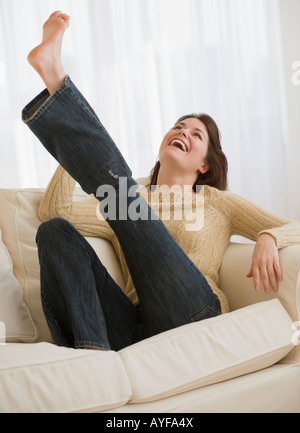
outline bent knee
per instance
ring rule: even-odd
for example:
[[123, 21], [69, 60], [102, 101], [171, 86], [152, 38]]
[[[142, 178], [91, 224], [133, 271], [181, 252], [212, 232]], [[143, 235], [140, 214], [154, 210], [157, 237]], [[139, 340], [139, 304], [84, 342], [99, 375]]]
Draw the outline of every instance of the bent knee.
[[36, 236], [36, 243], [38, 244], [44, 240], [47, 240], [55, 238], [62, 231], [71, 230], [72, 226], [68, 221], [62, 218], [55, 218], [53, 219], [52, 219], [42, 223], [38, 228]]

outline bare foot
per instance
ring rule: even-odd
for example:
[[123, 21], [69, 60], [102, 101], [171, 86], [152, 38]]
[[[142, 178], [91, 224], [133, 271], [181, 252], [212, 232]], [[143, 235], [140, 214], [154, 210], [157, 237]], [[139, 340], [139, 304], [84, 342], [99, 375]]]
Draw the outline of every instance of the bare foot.
[[31, 51], [28, 56], [28, 61], [33, 68], [38, 72], [45, 84], [50, 94], [53, 94], [62, 84], [66, 76], [62, 63], [61, 56], [61, 52], [62, 42], [65, 30], [67, 29], [69, 25], [70, 17], [60, 11], [55, 11], [49, 18], [43, 26], [43, 36], [42, 43]]

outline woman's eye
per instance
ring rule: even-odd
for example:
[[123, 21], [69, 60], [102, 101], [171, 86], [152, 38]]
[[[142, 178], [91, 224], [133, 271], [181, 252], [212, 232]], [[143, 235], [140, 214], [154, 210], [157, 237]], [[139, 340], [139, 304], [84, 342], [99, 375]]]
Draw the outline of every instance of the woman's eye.
[[196, 133], [194, 135], [201, 140], [201, 138], [200, 134]]

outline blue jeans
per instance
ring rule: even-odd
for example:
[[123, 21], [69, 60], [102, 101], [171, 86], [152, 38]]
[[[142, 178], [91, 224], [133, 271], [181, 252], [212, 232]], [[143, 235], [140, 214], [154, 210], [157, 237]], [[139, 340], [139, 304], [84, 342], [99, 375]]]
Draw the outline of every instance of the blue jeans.
[[[67, 221], [58, 218], [40, 225], [37, 235], [37, 241], [41, 272], [41, 295], [45, 314], [53, 337], [56, 344], [73, 347], [92, 347], [107, 350], [118, 350], [140, 340], [182, 325], [220, 315], [219, 302], [203, 275], [187, 256], [146, 202], [136, 191], [137, 185], [125, 160], [93, 110], [68, 76], [62, 86], [52, 95], [45, 90], [24, 108], [22, 115], [24, 121], [38, 138], [44, 146], [81, 186], [84, 191], [97, 197], [97, 190], [102, 185], [111, 185], [116, 193], [116, 213], [114, 218], [106, 217], [108, 223], [118, 238], [139, 299], [139, 306], [134, 306], [111, 277], [89, 244]], [[127, 206], [139, 199], [139, 219], [125, 218], [118, 205], [122, 194], [126, 194]], [[119, 177], [126, 178], [127, 191], [119, 190]]]

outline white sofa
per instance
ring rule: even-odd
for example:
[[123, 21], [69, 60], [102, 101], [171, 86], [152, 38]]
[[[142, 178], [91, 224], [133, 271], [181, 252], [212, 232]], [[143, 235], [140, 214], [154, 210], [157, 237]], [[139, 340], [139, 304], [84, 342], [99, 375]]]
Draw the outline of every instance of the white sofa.
[[[300, 315], [300, 246], [295, 246], [279, 251], [284, 274], [279, 293], [268, 296], [262, 291], [258, 293], [254, 291], [252, 281], [245, 277], [249, 270], [253, 245], [232, 243], [227, 249], [220, 272], [221, 286], [229, 300], [231, 313], [175, 329], [146, 340], [118, 352], [104, 352], [63, 348], [53, 344], [42, 310], [39, 293], [39, 269], [35, 239], [36, 230], [40, 223], [36, 213], [43, 191], [39, 189], [17, 190], [1, 189], [0, 194], [0, 225], [2, 240], [0, 244], [0, 339], [0, 412], [83, 412], [130, 413], [273, 412], [300, 412], [300, 347], [299, 343]], [[111, 246], [106, 240], [88, 238], [110, 272], [122, 287], [123, 282], [117, 259]], [[79, 192], [77, 199], [84, 199]]]

